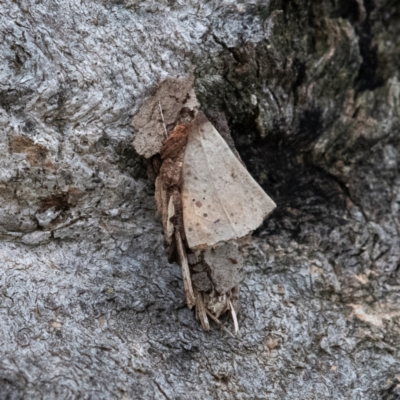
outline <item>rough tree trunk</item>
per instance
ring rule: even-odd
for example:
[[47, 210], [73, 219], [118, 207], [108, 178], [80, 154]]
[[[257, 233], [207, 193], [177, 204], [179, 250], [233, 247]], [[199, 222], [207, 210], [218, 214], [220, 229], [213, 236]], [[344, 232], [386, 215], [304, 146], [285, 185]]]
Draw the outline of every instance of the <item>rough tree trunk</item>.
[[[0, 238], [0, 399], [397, 399], [400, 395], [400, 246], [399, 242], [400, 170], [400, 1], [390, 0], [156, 1], [122, 0], [11, 0], [0, 2]], [[180, 269], [167, 263], [160, 223], [155, 216], [154, 189], [131, 145], [134, 133], [130, 127], [132, 117], [152, 88], [165, 78], [194, 73], [196, 92], [203, 109], [225, 112], [238, 149], [250, 172], [279, 206], [270, 219], [257, 231], [248, 252], [241, 293], [241, 338], [232, 339], [216, 327], [206, 334], [185, 305]]]

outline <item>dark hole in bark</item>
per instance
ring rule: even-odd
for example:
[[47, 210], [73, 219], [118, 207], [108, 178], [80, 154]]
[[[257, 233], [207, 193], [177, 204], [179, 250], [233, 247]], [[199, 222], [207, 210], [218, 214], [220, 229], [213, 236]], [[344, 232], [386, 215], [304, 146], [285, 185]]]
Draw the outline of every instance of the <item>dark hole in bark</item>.
[[331, 229], [346, 222], [342, 219], [334, 215], [343, 214], [346, 208], [345, 200], [346, 196], [339, 182], [311, 161], [310, 146], [319, 136], [323, 131], [321, 112], [317, 109], [305, 111], [300, 118], [297, 129], [290, 133], [289, 127], [282, 127], [277, 123], [273, 135], [263, 138], [258, 134], [256, 121], [251, 119], [244, 119], [232, 126], [232, 133], [237, 149], [247, 168], [252, 175], [277, 204], [277, 208], [273, 213], [255, 233], [278, 233], [283, 230], [288, 232], [295, 238], [300, 235], [303, 227], [307, 224], [316, 224], [321, 222]]

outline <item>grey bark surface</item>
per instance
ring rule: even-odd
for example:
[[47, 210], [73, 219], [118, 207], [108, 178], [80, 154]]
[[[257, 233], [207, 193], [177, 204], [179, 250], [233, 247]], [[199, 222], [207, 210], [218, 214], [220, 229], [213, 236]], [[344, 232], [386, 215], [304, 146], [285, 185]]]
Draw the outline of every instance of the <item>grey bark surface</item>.
[[[18, 0], [0, 2], [0, 399], [400, 399], [400, 246], [399, 239], [400, 173], [400, 2], [391, 0], [250, 1]], [[251, 173], [279, 207], [256, 233], [247, 251], [241, 287], [241, 337], [233, 339], [217, 328], [205, 333], [185, 304], [180, 268], [167, 262], [160, 220], [155, 217], [154, 189], [131, 145], [135, 133], [129, 128], [135, 112], [163, 78], [194, 74], [196, 93], [203, 109], [225, 113], [239, 153]]]

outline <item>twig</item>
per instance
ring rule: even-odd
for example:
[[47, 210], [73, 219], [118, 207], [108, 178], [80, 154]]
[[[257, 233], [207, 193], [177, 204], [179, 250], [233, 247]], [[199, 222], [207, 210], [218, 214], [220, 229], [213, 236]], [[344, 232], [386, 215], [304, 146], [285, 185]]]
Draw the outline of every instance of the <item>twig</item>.
[[187, 259], [185, 250], [183, 246], [182, 241], [179, 230], [175, 230], [175, 234], [177, 249], [179, 255], [180, 263], [185, 291], [186, 301], [190, 310], [194, 306], [196, 302], [191, 281], [190, 273]]
[[235, 338], [235, 336], [231, 333], [229, 329], [224, 326], [221, 321], [220, 321], [210, 312], [206, 309], [205, 310], [206, 312], [209, 317], [215, 322], [219, 325], [220, 325], [221, 329], [223, 330], [227, 333], [233, 338]]
[[230, 300], [228, 300], [228, 302], [232, 317], [234, 325], [234, 330], [235, 334], [238, 334], [239, 332], [239, 327], [236, 313], [232, 304]]
[[162, 109], [160, 101], [159, 102], [159, 107], [162, 120], [164, 129], [165, 137], [166, 138], [168, 138], [168, 134], [166, 128], [165, 122]]
[[196, 311], [201, 323], [203, 329], [207, 331], [210, 330], [210, 326], [208, 320], [206, 312], [206, 309], [203, 300], [202, 293], [198, 291], [194, 288], [194, 291], [196, 299]]

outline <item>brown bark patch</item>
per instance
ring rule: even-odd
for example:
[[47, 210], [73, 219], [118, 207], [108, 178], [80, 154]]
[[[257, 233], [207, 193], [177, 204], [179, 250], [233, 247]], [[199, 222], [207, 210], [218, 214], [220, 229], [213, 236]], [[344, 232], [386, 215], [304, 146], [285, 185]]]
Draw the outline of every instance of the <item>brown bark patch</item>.
[[69, 199], [69, 192], [60, 192], [62, 193], [53, 194], [48, 197], [41, 199], [41, 212], [43, 212], [49, 209], [54, 207], [56, 210], [60, 210], [64, 211], [70, 208]]
[[46, 159], [48, 151], [44, 146], [39, 144], [35, 144], [31, 138], [24, 136], [15, 136], [10, 139], [9, 145], [9, 149], [10, 153], [22, 153], [26, 155], [26, 159], [31, 166], [46, 166], [50, 167], [52, 165], [50, 161]]
[[53, 194], [47, 197], [41, 199], [41, 206], [40, 211], [43, 212], [51, 208], [55, 208], [56, 210], [60, 210], [65, 211], [72, 207], [77, 206], [79, 201], [85, 194], [83, 191], [75, 187], [70, 187], [67, 191]]
[[70, 187], [68, 190], [67, 195], [68, 205], [72, 206], [76, 206], [81, 198], [86, 194], [81, 190], [75, 187]]

